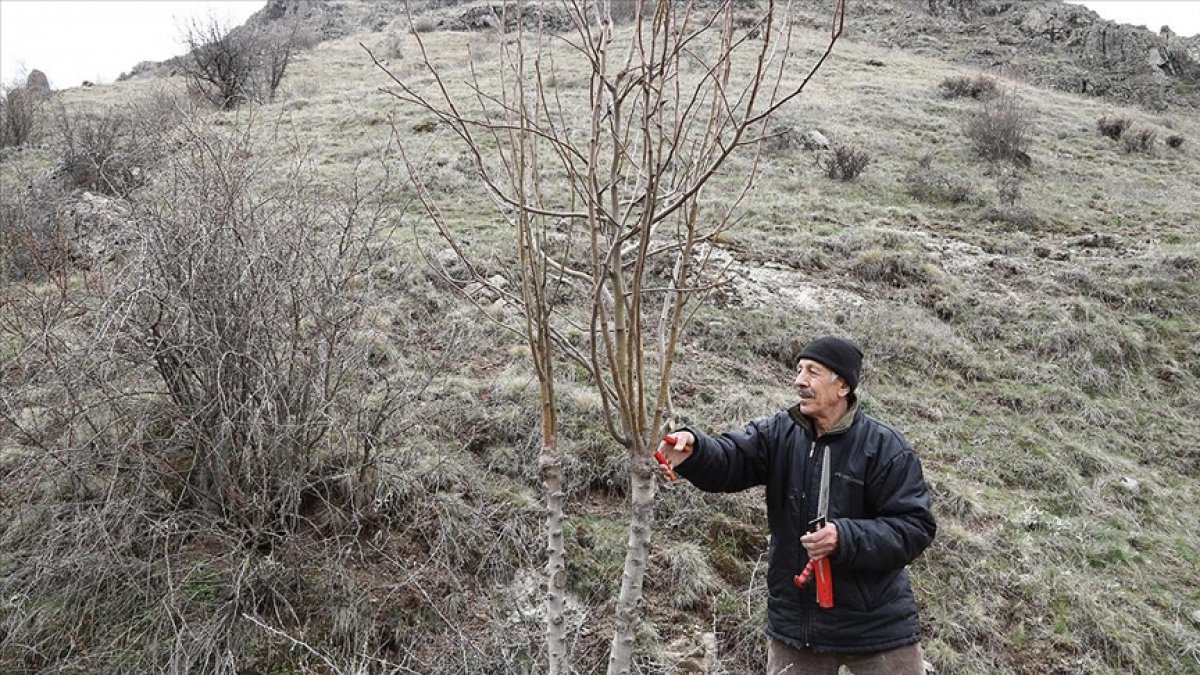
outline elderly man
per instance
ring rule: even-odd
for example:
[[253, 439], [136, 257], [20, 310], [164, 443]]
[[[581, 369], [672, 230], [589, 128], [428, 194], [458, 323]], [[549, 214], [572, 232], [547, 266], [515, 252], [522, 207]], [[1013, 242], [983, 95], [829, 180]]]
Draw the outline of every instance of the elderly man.
[[[744, 429], [710, 437], [689, 428], [674, 433], [675, 445], [664, 443], [658, 448], [677, 471], [701, 490], [726, 493], [765, 484], [768, 518], [771, 531], [768, 577], [768, 675], [836, 674], [844, 664], [856, 675], [922, 675], [923, 665], [917, 609], [905, 567], [933, 541], [936, 528], [918, 455], [899, 432], [863, 413], [854, 394], [861, 375], [862, 352], [854, 342], [827, 335], [808, 344], [798, 357], [794, 385], [800, 401], [790, 409], [748, 424]], [[807, 563], [825, 560], [832, 577], [832, 607], [819, 607], [815, 583], [807, 582]]]

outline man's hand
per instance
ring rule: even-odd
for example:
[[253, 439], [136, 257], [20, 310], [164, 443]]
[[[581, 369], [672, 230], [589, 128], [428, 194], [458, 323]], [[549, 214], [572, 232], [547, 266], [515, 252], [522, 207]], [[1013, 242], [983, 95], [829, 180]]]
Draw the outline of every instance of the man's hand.
[[838, 535], [836, 526], [832, 523], [828, 523], [818, 531], [803, 535], [800, 539], [800, 543], [804, 546], [812, 560], [819, 560], [833, 554], [836, 550], [838, 542]]
[[665, 441], [661, 441], [657, 449], [667, 460], [673, 469], [690, 457], [694, 447], [695, 438], [693, 434], [687, 431], [679, 431], [671, 434], [675, 440], [675, 444], [671, 445]]

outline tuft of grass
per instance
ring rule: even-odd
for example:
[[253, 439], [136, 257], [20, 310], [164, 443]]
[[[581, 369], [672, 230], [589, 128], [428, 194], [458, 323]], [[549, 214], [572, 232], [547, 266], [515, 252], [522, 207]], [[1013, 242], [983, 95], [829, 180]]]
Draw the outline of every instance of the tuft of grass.
[[665, 553], [666, 560], [655, 567], [665, 568], [671, 580], [671, 605], [682, 611], [694, 611], [707, 609], [723, 585], [709, 562], [708, 556], [698, 543], [691, 542], [679, 542], [671, 544]]
[[872, 248], [856, 253], [849, 269], [854, 276], [864, 281], [885, 284], [900, 288], [932, 282], [940, 276], [936, 268], [918, 252], [909, 250], [890, 250], [879, 248]]
[[922, 201], [937, 203], [959, 204], [975, 199], [975, 189], [969, 180], [950, 174], [933, 163], [932, 155], [926, 154], [907, 171], [904, 178], [905, 192], [911, 196]]
[[1121, 148], [1127, 153], [1145, 153], [1151, 151], [1157, 138], [1157, 131], [1152, 128], [1145, 126], [1134, 126], [1124, 131], [1120, 137]]
[[998, 82], [993, 78], [985, 75], [978, 75], [974, 76], [953, 76], [945, 78], [940, 82], [938, 87], [942, 97], [947, 99], [960, 98], [985, 99], [996, 96], [999, 92]]

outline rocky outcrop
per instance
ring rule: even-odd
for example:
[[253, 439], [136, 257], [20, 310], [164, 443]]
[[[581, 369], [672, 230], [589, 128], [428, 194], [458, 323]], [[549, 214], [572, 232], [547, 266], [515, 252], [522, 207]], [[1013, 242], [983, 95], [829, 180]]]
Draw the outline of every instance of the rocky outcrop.
[[[1200, 37], [1180, 38], [1168, 30], [1159, 32], [1104, 20], [1088, 8], [1055, 0], [856, 0], [848, 5], [847, 37], [990, 70], [1041, 85], [1140, 104], [1152, 109], [1175, 107], [1200, 108]], [[828, 26], [828, 16], [812, 8], [801, 8], [801, 16], [814, 26]]]
[[[293, 22], [312, 32], [317, 42], [345, 36], [360, 29], [360, 25], [345, 3], [328, 0], [269, 0], [265, 7], [248, 19], [247, 25], [256, 26], [265, 26], [279, 22]], [[377, 12], [382, 10], [403, 11], [395, 2], [380, 1], [369, 3], [369, 11]]]
[[[1022, 11], [1018, 25], [1031, 47], [1043, 51], [1060, 52], [1073, 58], [1078, 69], [1077, 80], [1080, 92], [1139, 101], [1153, 108], [1163, 108], [1182, 101], [1177, 84], [1194, 85], [1200, 83], [1200, 40], [1178, 38], [1168, 30], [1155, 33], [1143, 28], [1106, 21], [1084, 6], [1048, 2]], [[1059, 78], [1054, 85], [1073, 89], [1076, 82]]]
[[48, 94], [51, 90], [47, 76], [40, 70], [34, 69], [28, 75], [24, 87], [25, 91], [34, 94]]

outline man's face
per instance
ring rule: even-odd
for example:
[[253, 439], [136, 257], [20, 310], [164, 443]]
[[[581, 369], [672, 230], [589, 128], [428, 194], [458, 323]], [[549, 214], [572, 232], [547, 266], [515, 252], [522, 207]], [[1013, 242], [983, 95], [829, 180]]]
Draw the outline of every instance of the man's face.
[[837, 410], [841, 402], [849, 393], [849, 388], [843, 380], [821, 363], [807, 359], [801, 359], [796, 365], [797, 374], [793, 384], [800, 399], [799, 405], [802, 413], [810, 417], [825, 417]]

